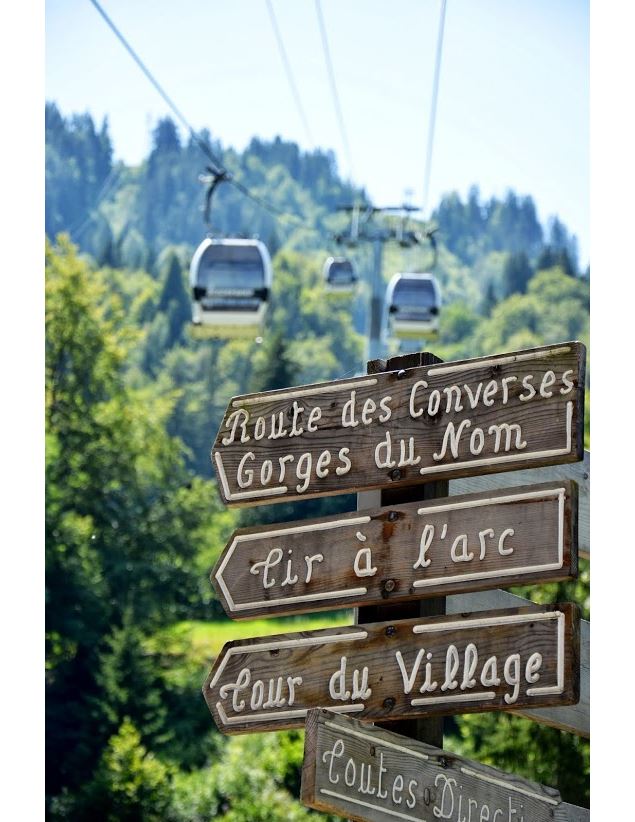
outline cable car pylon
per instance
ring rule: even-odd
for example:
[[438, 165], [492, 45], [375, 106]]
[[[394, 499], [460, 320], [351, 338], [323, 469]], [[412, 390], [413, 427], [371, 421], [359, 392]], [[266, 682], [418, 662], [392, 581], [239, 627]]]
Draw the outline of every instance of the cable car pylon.
[[[436, 242], [433, 235], [437, 228], [431, 226], [421, 231], [412, 230], [407, 225], [407, 213], [420, 211], [418, 207], [407, 204], [399, 206], [378, 207], [366, 204], [339, 205], [337, 211], [351, 214], [350, 230], [334, 235], [335, 242], [344, 245], [367, 243], [373, 244], [373, 264], [367, 281], [370, 287], [370, 292], [366, 333], [367, 345], [366, 360], [380, 359], [383, 348], [383, 337], [382, 332], [387, 321], [386, 291], [382, 277], [383, 265], [383, 249], [386, 242], [396, 241], [404, 248], [429, 242], [434, 252], [434, 263], [436, 264]], [[397, 228], [376, 225], [373, 220], [376, 214], [399, 213], [404, 215]], [[440, 303], [440, 293], [433, 274], [427, 274], [434, 280]]]

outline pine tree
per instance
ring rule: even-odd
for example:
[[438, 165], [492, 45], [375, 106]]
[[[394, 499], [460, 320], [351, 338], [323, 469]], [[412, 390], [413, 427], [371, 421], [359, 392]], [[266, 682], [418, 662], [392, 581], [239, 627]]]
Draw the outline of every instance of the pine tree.
[[160, 761], [142, 742], [142, 736], [130, 718], [125, 718], [115, 734], [110, 738], [102, 756], [93, 781], [81, 793], [76, 806], [74, 817], [81, 822], [98, 819], [108, 822], [164, 822], [171, 799], [173, 770]]
[[191, 316], [190, 300], [186, 291], [180, 263], [176, 254], [172, 253], [165, 262], [166, 273], [158, 307], [159, 311], [167, 313], [169, 326], [169, 335], [166, 348], [171, 348], [175, 343], [182, 339], [184, 326], [188, 323]]
[[489, 280], [487, 284], [481, 308], [481, 313], [488, 317], [496, 305], [498, 301], [493, 281]]
[[161, 679], [157, 675], [157, 661], [145, 650], [143, 634], [133, 620], [131, 611], [128, 607], [123, 614], [122, 624], [112, 630], [103, 643], [96, 680], [99, 690], [97, 709], [105, 725], [106, 735], [114, 734], [126, 717], [130, 718], [140, 733], [143, 742], [153, 748], [166, 742], [171, 734], [166, 730], [167, 713]]
[[295, 384], [299, 371], [299, 366], [291, 357], [282, 331], [278, 330], [268, 337], [262, 347], [258, 361], [252, 376], [250, 392], [260, 392], [289, 387]]
[[558, 267], [568, 276], [573, 277], [577, 277], [577, 269], [569, 253], [566, 248], [558, 248], [551, 245], [545, 245], [541, 251], [536, 262], [536, 270], [540, 271]]
[[505, 295], [509, 296], [515, 293], [525, 293], [530, 279], [534, 275], [526, 254], [523, 252], [516, 254], [510, 254], [505, 264], [503, 272], [503, 279], [505, 291]]

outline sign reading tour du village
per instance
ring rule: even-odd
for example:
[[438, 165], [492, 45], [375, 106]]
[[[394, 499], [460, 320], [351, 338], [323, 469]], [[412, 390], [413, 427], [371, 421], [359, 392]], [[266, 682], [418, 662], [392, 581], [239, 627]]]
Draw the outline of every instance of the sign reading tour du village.
[[404, 600], [448, 593], [459, 593], [493, 587], [570, 578], [577, 575], [577, 507], [576, 484], [570, 480], [540, 484], [399, 505], [326, 518], [237, 530], [223, 552], [210, 578], [228, 615], [237, 619]]
[[579, 822], [589, 819], [589, 811], [563, 802], [558, 791], [461, 757], [418, 741], [375, 727], [363, 725], [351, 717], [339, 716], [327, 710], [315, 709], [307, 715], [301, 798], [304, 805], [351, 819], [372, 822], [387, 822], [394, 819], [431, 822], [438, 819], [453, 822]]
[[583, 458], [583, 422], [585, 347], [573, 342], [505, 354], [382, 373], [364, 377], [243, 396], [231, 400], [214, 445], [213, 458], [223, 499], [228, 505], [253, 504], [421, 482], [577, 461]]
[[569, 603], [410, 620], [376, 623], [229, 642], [223, 648], [203, 686], [203, 694], [220, 730], [228, 734], [302, 727], [308, 709], [320, 707], [351, 714], [364, 721], [387, 721], [426, 715], [573, 704], [579, 700], [579, 619], [577, 606]]

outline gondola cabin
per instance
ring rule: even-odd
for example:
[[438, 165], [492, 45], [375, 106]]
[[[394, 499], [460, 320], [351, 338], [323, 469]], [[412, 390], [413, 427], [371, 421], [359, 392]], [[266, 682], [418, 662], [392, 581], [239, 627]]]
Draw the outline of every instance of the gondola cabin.
[[269, 300], [272, 278], [272, 266], [268, 250], [262, 242], [252, 239], [214, 239], [206, 238], [198, 247], [192, 259], [190, 270], [190, 281], [192, 293], [193, 336], [227, 338], [258, 336], [262, 330]]
[[436, 278], [430, 273], [396, 273], [387, 287], [386, 302], [389, 336], [399, 339], [418, 339], [434, 338], [438, 335], [441, 304], [441, 292]]
[[351, 261], [345, 258], [339, 258], [329, 257], [324, 264], [323, 274], [324, 278], [326, 291], [330, 293], [347, 295], [353, 293], [357, 285], [358, 279]]

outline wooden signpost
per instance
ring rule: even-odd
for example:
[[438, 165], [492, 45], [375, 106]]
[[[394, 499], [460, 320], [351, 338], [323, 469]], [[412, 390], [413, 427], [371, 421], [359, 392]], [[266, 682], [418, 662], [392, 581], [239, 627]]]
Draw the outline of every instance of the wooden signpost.
[[[562, 802], [557, 791], [443, 752], [443, 715], [504, 709], [581, 735], [588, 734], [588, 628], [573, 603], [537, 606], [496, 587], [576, 578], [578, 558], [578, 484], [583, 487], [582, 549], [588, 555], [588, 459], [576, 470], [560, 467], [583, 459], [585, 348], [578, 342], [567, 343], [446, 364], [426, 352], [370, 362], [368, 376], [238, 397], [230, 402], [211, 453], [224, 502], [244, 506], [358, 491], [358, 510], [349, 514], [238, 530], [232, 535], [211, 575], [212, 582], [228, 616], [242, 619], [356, 606], [357, 625], [229, 642], [224, 646], [203, 686], [204, 697], [220, 731], [230, 734], [302, 727], [308, 714], [302, 797], [306, 805], [366, 821], [447, 819], [453, 822], [588, 820], [588, 812]], [[391, 730], [367, 725], [389, 723]]]
[[578, 461], [583, 456], [582, 427], [584, 400], [585, 349], [581, 343], [571, 342], [512, 353], [375, 374], [355, 379], [236, 397], [229, 405], [214, 446], [213, 458], [223, 499], [229, 505], [246, 505], [343, 493], [354, 490], [396, 486]]
[[210, 578], [228, 616], [238, 619], [410, 600], [440, 594], [464, 592], [499, 586], [573, 578], [577, 572], [577, 499], [575, 482], [555, 482], [423, 502], [417, 502], [319, 519], [237, 530], [231, 537]]
[[576, 703], [579, 695], [579, 621], [577, 605], [565, 604], [493, 611], [320, 630], [226, 643], [202, 689], [219, 728], [227, 734], [301, 727], [308, 710], [317, 706], [354, 714], [364, 721], [391, 721], [420, 716]]
[[452, 822], [582, 822], [589, 819], [589, 811], [563, 802], [558, 791], [458, 756], [443, 750], [323, 709], [314, 709], [307, 715], [301, 795], [302, 802], [309, 807], [357, 820], [372, 822], [392, 822], [396, 820], [423, 822], [439, 819]]

